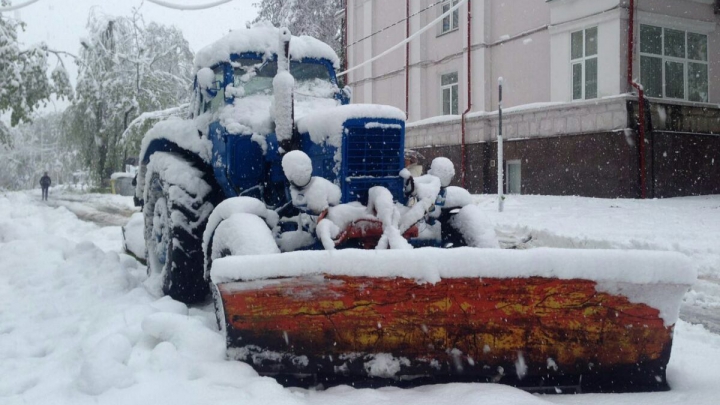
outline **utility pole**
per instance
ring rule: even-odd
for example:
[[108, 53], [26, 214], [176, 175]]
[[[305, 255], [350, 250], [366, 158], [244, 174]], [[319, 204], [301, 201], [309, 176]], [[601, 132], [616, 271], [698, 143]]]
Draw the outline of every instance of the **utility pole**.
[[498, 81], [499, 83], [499, 101], [498, 108], [499, 114], [498, 137], [498, 160], [497, 164], [498, 176], [498, 208], [499, 212], [503, 212], [504, 206], [504, 193], [503, 186], [504, 182], [503, 180], [504, 174], [503, 151], [502, 120], [502, 99], [503, 79], [501, 76]]

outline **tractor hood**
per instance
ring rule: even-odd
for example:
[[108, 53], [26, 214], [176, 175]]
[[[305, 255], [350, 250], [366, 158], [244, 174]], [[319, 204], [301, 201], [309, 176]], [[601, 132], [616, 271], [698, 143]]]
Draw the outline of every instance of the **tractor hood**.
[[331, 110], [325, 109], [309, 114], [297, 119], [297, 123], [298, 129], [301, 134], [309, 134], [310, 138], [314, 143], [319, 144], [327, 143], [332, 146], [341, 147], [343, 133], [345, 128], [345, 123], [350, 120], [361, 119], [368, 120], [366, 125], [375, 126], [385, 126], [394, 124], [380, 123], [375, 121], [394, 120], [405, 122], [405, 113], [397, 108], [385, 105], [369, 104], [354, 104], [337, 107]]

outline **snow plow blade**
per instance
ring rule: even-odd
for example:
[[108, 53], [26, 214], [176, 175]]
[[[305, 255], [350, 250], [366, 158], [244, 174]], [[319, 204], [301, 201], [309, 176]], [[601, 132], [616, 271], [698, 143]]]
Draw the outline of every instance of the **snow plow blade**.
[[260, 374], [272, 376], [285, 385], [307, 386], [349, 384], [357, 386], [405, 386], [449, 382], [494, 382], [508, 384], [532, 391], [563, 392], [634, 392], [667, 390], [666, 369], [670, 356], [674, 325], [682, 297], [696, 277], [684, 256], [671, 253], [623, 251], [539, 249], [518, 251], [463, 249], [418, 249], [411, 251], [368, 251], [304, 252], [258, 256], [238, 256], [221, 259], [213, 263], [212, 276], [219, 318], [225, 332], [229, 357], [250, 363]]

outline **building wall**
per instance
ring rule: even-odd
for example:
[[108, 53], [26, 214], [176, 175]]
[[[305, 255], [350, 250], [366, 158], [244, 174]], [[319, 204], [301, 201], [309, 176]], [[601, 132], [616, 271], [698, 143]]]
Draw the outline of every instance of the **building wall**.
[[482, 49], [487, 63], [487, 74], [482, 78], [485, 83], [484, 100], [485, 108], [479, 110], [492, 111], [498, 109], [498, 77], [504, 77], [504, 106], [509, 107], [533, 103], [549, 101], [551, 92], [550, 73], [550, 38], [547, 28], [550, 23], [550, 9], [545, 3], [532, 0], [515, 0], [511, 2], [500, 0], [487, 0], [486, 5], [485, 34], [484, 43], [487, 47]]
[[[496, 192], [496, 144], [498, 128], [497, 77], [504, 76], [504, 113], [505, 159], [522, 161], [522, 192], [534, 194], [570, 194], [603, 197], [640, 197], [637, 104], [627, 84], [628, 0], [554, 0], [549, 2], [533, 0], [473, 0], [472, 59], [472, 109], [466, 120], [467, 187], [474, 192]], [[709, 72], [709, 103], [703, 104], [651, 99], [648, 121], [646, 156], [649, 195], [660, 197], [720, 192], [720, 135], [720, 30], [720, 16], [714, 14], [712, 0], [638, 0], [638, 22], [708, 34]], [[455, 162], [459, 173], [461, 158], [461, 120], [459, 116], [442, 116], [440, 75], [451, 72], [459, 72], [459, 114], [467, 108], [467, 9], [462, 6], [458, 30], [441, 35], [435, 27], [410, 44], [410, 90], [406, 146], [421, 151], [428, 165], [434, 156], [448, 156]], [[384, 103], [405, 109], [404, 50], [399, 50], [392, 57], [350, 76], [355, 88], [354, 102]], [[598, 26], [598, 99], [572, 101], [572, 72], [570, 60], [570, 36], [572, 32]], [[363, 11], [363, 18], [355, 18], [353, 35], [366, 35], [405, 17], [404, 2], [380, 0], [350, 0], [351, 9]], [[357, 46], [351, 52], [350, 66], [382, 51], [405, 38], [405, 25], [401, 24], [374, 39], [370, 45]], [[440, 12], [437, 7], [410, 19], [411, 32], [416, 32], [437, 17]], [[410, 13], [415, 13], [436, 0], [412, 0]], [[639, 77], [639, 58], [636, 53], [633, 78]], [[635, 45], [639, 48], [639, 26], [635, 26]], [[367, 78], [375, 78], [372, 86], [367, 86]]]
[[[638, 197], [637, 186], [638, 179], [637, 170], [637, 155], [635, 147], [621, 131], [571, 136], [560, 136], [527, 140], [509, 141], [504, 146], [504, 155], [506, 160], [520, 160], [522, 172], [522, 194], [559, 195], [575, 195], [608, 198], [620, 197], [629, 198]], [[497, 192], [496, 181], [489, 190]], [[497, 177], [497, 172], [492, 170], [491, 175]]]
[[[364, 102], [393, 105], [405, 110], [405, 84], [404, 79], [405, 53], [402, 49], [389, 54], [381, 60], [373, 63], [373, 75], [380, 79], [373, 81], [373, 90], [374, 98]], [[373, 32], [392, 24], [406, 17], [405, 7], [381, 7], [376, 1], [373, 8]], [[398, 42], [397, 37], [400, 41], [405, 38], [405, 24], [399, 24], [384, 31], [368, 40], [373, 42], [374, 55], [382, 53]]]
[[556, 25], [576, 21], [591, 15], [600, 14], [616, 8], [621, 5], [627, 7], [627, 0], [553, 0], [548, 2], [550, 7], [552, 24]]
[[[610, 198], [640, 198], [640, 167], [638, 135], [634, 120], [638, 109], [637, 102], [630, 97], [617, 97], [615, 101], [597, 105], [589, 102], [553, 106], [542, 109], [511, 111], [504, 119], [504, 160], [521, 160], [522, 181], [521, 192], [525, 194], [570, 195]], [[720, 109], [685, 105], [651, 103], [645, 145], [646, 195], [652, 198], [659, 198], [720, 193]], [[466, 147], [467, 170], [466, 187], [473, 193], [497, 193], [497, 141], [491, 136], [475, 136]], [[450, 122], [418, 126], [410, 125], [408, 130], [415, 149], [425, 157], [420, 163], [427, 168], [434, 157], [446, 156], [455, 163], [456, 172], [460, 173], [462, 157], [460, 145], [452, 142], [453, 131], [459, 123]], [[497, 132], [497, 115], [489, 114], [479, 117], [473, 117], [468, 124], [470, 132], [491, 134]], [[578, 117], [586, 118], [579, 123], [581, 131], [576, 133], [578, 123], [572, 122]], [[438, 138], [449, 142], [440, 144], [428, 142]], [[539, 135], [526, 136], [528, 132]]]
[[642, 11], [657, 13], [673, 17], [684, 18], [690, 18], [702, 21], [718, 21], [714, 14], [714, 0], [636, 0], [637, 8]]
[[[472, 53], [472, 112], [497, 109], [497, 78], [503, 75], [506, 83], [506, 107], [549, 100], [551, 82], [541, 79], [549, 76], [550, 67], [548, 26], [549, 22], [549, 8], [535, 0], [516, 0], [512, 3], [500, 0], [473, 0]], [[409, 122], [416, 121], [442, 114], [440, 78], [443, 74], [457, 72], [459, 77], [459, 113], [468, 108], [467, 63], [467, 4], [459, 9], [459, 28], [441, 35], [438, 27], [432, 28], [410, 43], [410, 71]], [[382, 62], [376, 62], [349, 75], [349, 80], [354, 92], [354, 103], [385, 103], [405, 110], [405, 49], [400, 49], [383, 58]], [[405, 3], [376, 0], [350, 0], [349, 43], [402, 19], [406, 15]], [[357, 64], [405, 39], [405, 24], [400, 24], [352, 47], [350, 51], [350, 66]], [[436, 6], [410, 19], [411, 34], [426, 26], [441, 14], [441, 8]], [[412, 0], [409, 13], [413, 14], [435, 3], [435, 0]], [[520, 18], [512, 12], [515, 8], [524, 10]], [[374, 80], [374, 86], [368, 86], [367, 80]], [[530, 73], [526, 66], [534, 66]], [[519, 35], [531, 31], [530, 35]]]
[[[473, 60], [472, 111], [491, 111], [497, 109], [497, 80], [501, 75], [505, 80], [505, 107], [550, 101], [563, 102], [572, 101], [572, 76], [570, 58], [570, 33], [597, 25], [599, 31], [598, 74], [598, 97], [607, 97], [629, 92], [627, 81], [627, 0], [555, 0], [548, 2], [533, 0], [473, 0], [472, 56]], [[410, 122], [440, 115], [442, 111], [439, 79], [443, 73], [457, 72], [460, 78], [459, 111], [467, 109], [467, 5], [461, 7], [459, 29], [440, 35], [437, 26], [410, 43]], [[710, 85], [709, 103], [720, 103], [720, 41], [719, 18], [713, 11], [713, 0], [638, 0], [638, 22], [674, 27], [678, 26], [708, 34]], [[405, 50], [401, 49], [349, 76], [355, 91], [355, 102], [387, 103], [405, 110]], [[350, 0], [350, 42], [403, 19], [406, 14], [404, 2], [373, 0]], [[405, 24], [401, 23], [353, 47], [351, 51], [351, 66], [378, 54], [405, 38]], [[428, 24], [440, 14], [441, 8], [437, 6], [410, 18], [411, 34]], [[415, 13], [432, 4], [435, 0], [410, 1], [410, 13]], [[634, 76], [639, 76], [639, 58], [635, 57]], [[638, 26], [635, 43], [640, 43]], [[369, 86], [366, 81], [374, 78], [375, 83]]]
[[653, 135], [652, 144], [648, 152], [650, 186], [653, 187], [652, 194], [659, 197], [671, 197], [691, 195], [714, 194], [720, 194], [720, 136], [716, 135], [687, 134], [656, 131]]
[[[512, 140], [504, 143], [504, 156], [506, 161], [521, 160], [522, 194], [559, 195], [574, 195], [607, 198], [639, 198], [637, 166], [638, 158], [636, 147], [629, 143], [622, 132], [605, 133]], [[469, 145], [467, 149], [468, 173], [465, 186], [471, 193], [497, 193], [497, 142], [484, 142], [477, 144]], [[417, 150], [426, 158], [423, 163], [426, 169], [434, 157], [445, 156], [456, 162], [456, 170], [459, 174], [461, 155], [459, 145], [430, 148], [421, 148]], [[456, 176], [455, 184], [460, 186], [460, 176]], [[589, 149], [593, 150], [592, 154], [585, 153]]]
[[[373, 28], [372, 19], [372, 6], [373, 0], [348, 0], [347, 9], [348, 16], [347, 21], [347, 26], [348, 44], [352, 43], [359, 39], [364, 37], [372, 32]], [[372, 85], [370, 81], [372, 77], [372, 65], [366, 66], [355, 70], [348, 74], [348, 82], [353, 90], [353, 101], [372, 100]], [[348, 67], [353, 67], [360, 64], [366, 59], [364, 55], [369, 55], [373, 54], [372, 41], [362, 41], [350, 47], [347, 52], [348, 62]]]
[[[671, 197], [687, 195], [716, 194], [720, 193], [720, 109], [699, 106], [688, 103], [683, 104], [652, 102], [650, 106], [648, 125], [651, 130], [647, 136], [645, 156], [647, 163], [648, 195], [660, 197]], [[638, 107], [634, 106], [633, 115]]]
[[[554, 195], [573, 195], [603, 198], [640, 198], [639, 154], [636, 143], [630, 142], [623, 132], [609, 132], [605, 133], [512, 140], [504, 143], [504, 156], [506, 161], [521, 160], [522, 194]], [[646, 195], [650, 198], [666, 198], [682, 196], [720, 194], [720, 135], [684, 134], [657, 131], [653, 134], [654, 139], [646, 150]], [[497, 142], [482, 142], [466, 146], [467, 167], [466, 188], [473, 193], [497, 194]], [[456, 172], [460, 173], [461, 149], [459, 144], [433, 147], [417, 148], [424, 158], [421, 163], [426, 171], [434, 157], [445, 156], [455, 162]], [[455, 178], [454, 185], [460, 185], [460, 175]]]
[[[441, 75], [454, 72], [458, 73], [459, 86], [458, 97], [458, 110], [465, 110], [467, 103], [467, 75], [464, 51], [467, 43], [467, 9], [464, 5], [459, 11], [459, 24], [458, 29], [440, 35], [439, 25], [422, 34], [419, 41], [413, 41], [410, 46], [413, 51], [417, 49], [411, 62], [415, 68], [421, 71], [419, 81], [411, 80], [410, 85], [410, 98], [419, 98], [423, 101], [418, 105], [418, 109], [413, 111], [408, 120], [416, 120], [434, 116], [442, 115], [442, 102], [440, 88]], [[419, 20], [418, 30], [435, 20], [441, 13], [442, 9], [438, 5], [414, 18]], [[436, 2], [432, 0], [423, 0], [419, 2], [424, 8]], [[474, 4], [483, 2], [478, 0]], [[419, 88], [420, 94], [416, 93]], [[476, 15], [476, 19], [481, 19]]]
[[[503, 109], [503, 135], [507, 140], [547, 137], [570, 134], [602, 133], [612, 131], [625, 131], [628, 127], [628, 119], [627, 102], [629, 97], [620, 96], [612, 98], [568, 103], [544, 104]], [[406, 147], [411, 148], [460, 144], [460, 118], [451, 118], [437, 122], [421, 124], [409, 123], [406, 127]], [[466, 143], [476, 143], [496, 140], [498, 131], [498, 112], [469, 114], [466, 122], [467, 126]]]

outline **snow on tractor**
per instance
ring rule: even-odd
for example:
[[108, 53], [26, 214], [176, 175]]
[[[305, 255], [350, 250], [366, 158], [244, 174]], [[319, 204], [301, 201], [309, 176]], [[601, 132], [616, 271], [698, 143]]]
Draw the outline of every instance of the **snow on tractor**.
[[539, 249], [516, 250], [500, 249], [495, 232], [466, 190], [451, 186], [454, 174], [453, 163], [443, 158], [434, 160], [427, 175], [414, 178], [404, 169], [405, 115], [400, 109], [380, 105], [349, 105], [350, 92], [337, 86], [338, 57], [328, 45], [307, 36], [292, 37], [287, 30], [263, 25], [233, 32], [197, 54], [192, 111], [188, 119], [170, 119], [156, 124], [143, 139], [136, 195], [143, 208], [146, 255], [149, 271], [161, 279], [164, 293], [189, 304], [214, 297], [219, 325], [227, 339], [228, 357], [250, 363], [258, 372], [288, 385], [323, 386], [347, 383], [363, 386], [390, 385], [404, 386], [439, 382], [488, 381], [547, 391], [642, 391], [667, 389], [666, 370], [681, 297], [695, 278], [685, 258], [679, 254], [626, 251]]

